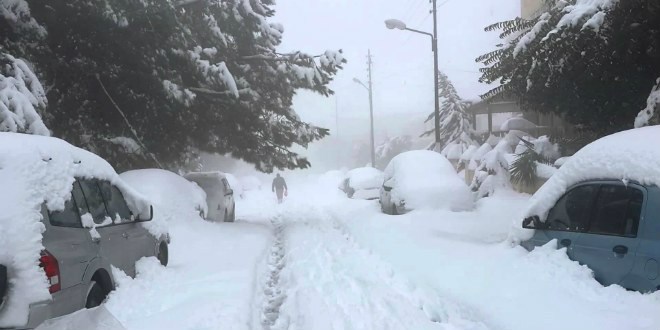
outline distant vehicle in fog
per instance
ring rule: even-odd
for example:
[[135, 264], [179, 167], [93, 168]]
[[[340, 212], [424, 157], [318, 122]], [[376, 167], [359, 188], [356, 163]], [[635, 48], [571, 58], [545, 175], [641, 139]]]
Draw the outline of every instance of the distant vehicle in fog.
[[400, 154], [392, 159], [384, 172], [384, 181], [380, 189], [380, 202], [382, 211], [389, 214], [402, 214], [412, 210], [425, 208], [440, 209], [445, 208], [454, 211], [470, 210], [473, 206], [473, 197], [467, 185], [457, 174], [450, 162], [443, 156], [436, 152], [425, 150], [417, 150]]
[[350, 171], [346, 174], [346, 178], [342, 181], [341, 188], [349, 198], [359, 199], [374, 200], [379, 199], [380, 191], [384, 178], [383, 172], [377, 169], [370, 167], [365, 167], [361, 168], [357, 168]]
[[206, 194], [206, 200], [208, 207], [207, 219], [216, 222], [233, 222], [235, 219], [235, 207], [234, 192], [223, 172], [216, 171], [214, 172], [192, 172], [184, 175], [185, 178], [196, 183], [203, 189]]
[[[166, 170], [158, 169], [142, 169], [128, 171], [120, 174], [120, 177], [138, 191], [147, 196], [154, 205], [156, 214], [164, 218], [179, 217], [186, 217], [197, 215], [203, 219], [207, 218], [208, 210], [205, 191], [196, 183], [192, 182], [177, 174]], [[186, 219], [175, 219], [178, 220], [188, 220]]]

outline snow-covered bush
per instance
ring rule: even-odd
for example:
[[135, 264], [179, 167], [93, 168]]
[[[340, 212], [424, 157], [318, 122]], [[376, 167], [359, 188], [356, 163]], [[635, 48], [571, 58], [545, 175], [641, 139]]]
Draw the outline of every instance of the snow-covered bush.
[[45, 108], [47, 102], [45, 92], [39, 80], [25, 61], [14, 57], [8, 54], [4, 54], [0, 53], [0, 131], [24, 133], [49, 136], [50, 132], [43, 122], [39, 112]]
[[522, 138], [516, 148], [515, 159], [510, 165], [511, 179], [513, 183], [531, 186], [536, 182], [539, 177], [547, 178], [553, 173], [553, 169], [548, 168], [555, 160], [559, 158], [559, 149], [558, 145], [552, 143], [547, 136], [543, 136], [536, 139], [526, 138]]
[[480, 165], [477, 169], [472, 183], [470, 187], [477, 199], [490, 196], [498, 189], [510, 189], [511, 186], [510, 181], [509, 164], [505, 157], [505, 153], [499, 148], [495, 148], [484, 155]]
[[647, 99], [647, 104], [646, 108], [639, 112], [636, 118], [634, 123], [634, 127], [637, 128], [649, 125], [659, 124], [660, 122], [659, 118], [658, 118], [660, 114], [656, 113], [657, 108], [660, 103], [660, 78], [658, 78], [655, 85], [652, 90]]

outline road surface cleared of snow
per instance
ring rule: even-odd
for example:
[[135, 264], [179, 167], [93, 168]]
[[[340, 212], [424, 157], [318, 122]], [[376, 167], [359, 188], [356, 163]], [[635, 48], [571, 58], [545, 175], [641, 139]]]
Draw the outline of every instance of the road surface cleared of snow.
[[277, 205], [269, 191], [251, 191], [239, 202], [237, 223], [217, 224], [199, 221], [175, 225], [171, 227], [170, 266], [163, 268], [153, 259], [145, 259], [138, 264], [139, 274], [135, 279], [120, 276], [119, 289], [111, 295], [106, 307], [127, 329], [261, 329], [269, 330], [344, 329], [526, 329], [660, 329], [660, 293], [641, 295], [615, 286], [604, 288], [595, 281], [589, 269], [569, 260], [563, 251], [548, 246], [531, 252], [504, 243], [512, 223], [526, 208], [528, 196], [505, 191], [481, 200], [474, 211], [457, 213], [446, 211], [417, 211], [401, 216], [381, 215], [377, 201], [349, 200], [334, 187], [314, 185], [293, 187], [285, 204]]

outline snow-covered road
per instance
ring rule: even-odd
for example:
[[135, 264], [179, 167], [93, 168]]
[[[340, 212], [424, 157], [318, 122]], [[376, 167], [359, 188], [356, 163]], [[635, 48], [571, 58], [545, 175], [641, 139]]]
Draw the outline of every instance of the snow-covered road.
[[110, 297], [106, 307], [128, 329], [500, 329], [660, 329], [660, 294], [642, 295], [614, 287], [604, 288], [594, 281], [588, 269], [568, 260], [564, 252], [546, 248], [531, 253], [502, 244], [512, 220], [524, 207], [527, 197], [513, 193], [506, 193], [482, 200], [474, 211], [459, 213], [437, 211], [417, 212], [402, 216], [388, 216], [380, 213], [377, 202], [348, 200], [336, 192], [296, 186], [285, 204], [276, 205], [267, 192], [253, 192], [238, 204], [238, 222], [231, 224], [216, 224], [194, 221], [172, 225], [171, 265], [164, 269], [152, 260], [144, 260], [139, 263], [140, 273], [136, 279], [122, 278], [119, 289]]

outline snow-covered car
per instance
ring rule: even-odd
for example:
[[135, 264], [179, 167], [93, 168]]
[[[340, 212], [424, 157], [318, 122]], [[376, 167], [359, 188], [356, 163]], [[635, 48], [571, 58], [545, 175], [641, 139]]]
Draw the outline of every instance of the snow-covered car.
[[532, 197], [523, 225], [525, 229], [513, 235], [528, 251], [556, 240], [557, 248], [565, 248], [568, 257], [587, 266], [594, 272], [594, 277], [603, 285], [617, 284], [627, 289], [645, 292], [657, 290], [660, 286], [660, 221], [660, 145], [641, 143], [639, 141], [660, 141], [660, 126], [653, 126], [617, 133], [600, 139], [586, 146], [569, 159]]
[[175, 173], [166, 170], [158, 169], [141, 169], [128, 171], [120, 174], [121, 178], [139, 192], [148, 197], [155, 207], [157, 216], [167, 219], [174, 217], [181, 217], [188, 218], [195, 215], [199, 215], [202, 219], [206, 218], [208, 211], [206, 199], [206, 193], [196, 183], [189, 181]]
[[237, 178], [235, 175], [229, 173], [225, 173], [225, 176], [228, 182], [231, 189], [233, 190], [235, 199], [238, 195], [239, 199], [244, 197], [242, 184], [241, 183]]
[[349, 198], [372, 200], [378, 199], [380, 194], [380, 189], [382, 185], [384, 176], [382, 171], [379, 170], [372, 167], [355, 168], [348, 172], [345, 179], [342, 182], [341, 188]]
[[384, 182], [380, 189], [380, 203], [382, 211], [389, 214], [401, 214], [413, 210], [426, 208], [441, 209], [448, 209], [452, 211], [470, 210], [473, 206], [473, 197], [468, 187], [463, 180], [459, 177], [454, 168], [448, 160], [437, 152], [425, 150], [418, 150], [403, 153], [398, 155], [391, 160], [384, 172]]
[[167, 265], [169, 237], [164, 226], [153, 220], [153, 210], [148, 200], [125, 183], [108, 163], [100, 157], [55, 138], [12, 133], [0, 133], [0, 181], [3, 187], [0, 192], [0, 264], [6, 267], [8, 281], [7, 292], [0, 313], [0, 328], [34, 328], [46, 319], [71, 313], [80, 309], [99, 306], [115, 287], [114, 268], [132, 276], [136, 273], [135, 262], [144, 257], [156, 256], [163, 265]]
[[234, 192], [229, 183], [224, 173], [217, 171], [213, 172], [192, 172], [184, 175], [185, 178], [197, 184], [206, 194], [206, 201], [208, 208], [207, 219], [216, 222], [233, 222], [235, 219], [235, 207]]

